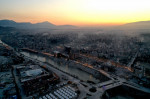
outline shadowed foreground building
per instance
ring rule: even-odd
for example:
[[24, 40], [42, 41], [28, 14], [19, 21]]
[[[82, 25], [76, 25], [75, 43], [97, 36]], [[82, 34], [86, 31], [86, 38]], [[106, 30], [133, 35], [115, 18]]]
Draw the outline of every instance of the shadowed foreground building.
[[53, 84], [57, 84], [55, 83], [59, 82], [59, 78], [56, 74], [51, 71], [48, 71], [48, 69], [42, 68], [38, 66], [34, 65], [30, 65], [32, 66], [18, 67], [17, 70], [20, 75], [20, 81], [24, 90], [24, 92], [27, 96], [37, 93], [42, 93], [50, 88], [51, 88], [52, 83]]

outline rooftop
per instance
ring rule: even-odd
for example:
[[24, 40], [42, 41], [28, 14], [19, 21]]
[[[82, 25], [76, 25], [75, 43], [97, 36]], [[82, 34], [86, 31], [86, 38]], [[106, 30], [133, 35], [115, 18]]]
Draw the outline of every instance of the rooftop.
[[21, 72], [22, 77], [37, 76], [43, 73], [43, 70], [41, 69], [32, 69], [34, 70], [29, 70]]

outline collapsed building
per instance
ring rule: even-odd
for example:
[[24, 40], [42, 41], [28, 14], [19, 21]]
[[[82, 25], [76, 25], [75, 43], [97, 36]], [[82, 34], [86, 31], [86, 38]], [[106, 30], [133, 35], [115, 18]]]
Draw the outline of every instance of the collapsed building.
[[35, 93], [42, 93], [44, 91], [48, 90], [48, 88], [50, 88], [52, 84], [57, 84], [55, 83], [59, 82], [59, 77], [54, 73], [48, 69], [43, 66], [44, 67], [41, 67], [37, 65], [31, 65], [29, 66], [23, 66], [17, 67], [17, 72], [19, 73], [20, 77], [20, 81], [24, 90], [24, 91], [27, 96], [30, 95], [31, 95]]

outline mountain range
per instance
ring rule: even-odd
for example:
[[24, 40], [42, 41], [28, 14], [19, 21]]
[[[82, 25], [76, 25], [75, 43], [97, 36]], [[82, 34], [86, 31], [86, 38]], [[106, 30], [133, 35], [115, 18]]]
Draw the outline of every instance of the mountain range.
[[[29, 22], [16, 22], [12, 20], [0, 20], [0, 26], [7, 27], [13, 27], [21, 29], [75, 29], [78, 27], [71, 25], [55, 25], [47, 21], [39, 23], [33, 24]], [[122, 30], [126, 29], [130, 29], [137, 30], [138, 28], [138, 30], [142, 29], [140, 30], [145, 29], [149, 29], [150, 31], [150, 21], [139, 21], [141, 22], [136, 22], [124, 24], [119, 26], [116, 26], [118, 27], [114, 29], [122, 29], [120, 30], [124, 29]]]
[[78, 27], [71, 25], [55, 25], [47, 21], [39, 23], [33, 24], [29, 22], [19, 22], [21, 23], [17, 22], [16, 22], [12, 20], [0, 20], [0, 26], [7, 27], [13, 27], [21, 29], [35, 29], [39, 28], [38, 29], [40, 28], [43, 29], [41, 28], [45, 29], [43, 28], [48, 29], [46, 28], [51, 29], [73, 29]]

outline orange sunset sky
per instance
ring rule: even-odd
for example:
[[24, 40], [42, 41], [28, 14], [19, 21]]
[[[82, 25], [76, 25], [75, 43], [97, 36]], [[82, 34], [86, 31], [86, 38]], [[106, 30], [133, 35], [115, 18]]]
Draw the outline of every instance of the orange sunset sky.
[[140, 21], [145, 21], [150, 20], [150, 0], [0, 0], [0, 19], [8, 19], [13, 20], [17, 22], [28, 22], [35, 23], [39, 22], [48, 21], [56, 25], [66, 25], [64, 24], [77, 25], [115, 25], [133, 22]]

